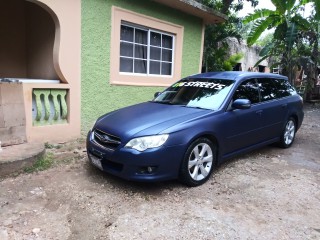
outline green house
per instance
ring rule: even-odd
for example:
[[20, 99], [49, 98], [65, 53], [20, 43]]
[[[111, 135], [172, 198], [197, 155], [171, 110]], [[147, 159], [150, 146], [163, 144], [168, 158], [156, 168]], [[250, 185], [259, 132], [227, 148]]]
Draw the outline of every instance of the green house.
[[[190, 0], [59, 0], [52, 1], [44, 0], [11, 0], [0, 2], [0, 29], [4, 36], [0, 40], [0, 130], [3, 140], [16, 143], [20, 141], [56, 141], [72, 139], [87, 131], [100, 115], [125, 106], [152, 99], [155, 92], [160, 91], [183, 77], [200, 72], [201, 68], [205, 25], [222, 22], [227, 18], [222, 14], [218, 13], [196, 1]], [[18, 103], [12, 99], [20, 99]]]

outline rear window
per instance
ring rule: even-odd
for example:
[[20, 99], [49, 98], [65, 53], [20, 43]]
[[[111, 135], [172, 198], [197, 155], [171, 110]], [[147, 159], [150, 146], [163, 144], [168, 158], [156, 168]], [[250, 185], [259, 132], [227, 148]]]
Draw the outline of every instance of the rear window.
[[257, 79], [259, 84], [260, 91], [261, 97], [261, 101], [267, 101], [275, 99], [287, 97], [293, 95], [297, 94], [296, 93], [295, 89], [293, 88], [287, 80], [279, 79], [271, 79], [267, 78], [269, 79]]

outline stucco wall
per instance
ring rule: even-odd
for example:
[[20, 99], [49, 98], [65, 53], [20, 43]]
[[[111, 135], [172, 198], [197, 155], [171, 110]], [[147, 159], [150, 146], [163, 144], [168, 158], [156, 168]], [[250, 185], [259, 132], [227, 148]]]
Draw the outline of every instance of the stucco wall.
[[[248, 69], [253, 67], [260, 59], [261, 57], [259, 56], [260, 50], [261, 52], [261, 47], [256, 46], [248, 47], [247, 45], [243, 43], [239, 43], [236, 39], [230, 38], [231, 39], [227, 39], [227, 41], [229, 45], [229, 51], [230, 55], [233, 55], [239, 53], [243, 53], [244, 55], [240, 62], [242, 66], [242, 71], [248, 71]], [[264, 59], [259, 65], [265, 66], [268, 67], [268, 61]]]
[[26, 124], [24, 103], [23, 94], [23, 88], [22, 84], [16, 83], [0, 83], [0, 137], [1, 145], [4, 146], [22, 143], [26, 141]]
[[24, 0], [11, 0], [9, 1], [0, 1], [0, 8], [0, 77], [44, 79], [58, 79], [53, 66], [53, 46], [55, 34], [55, 28], [54, 23], [49, 14], [36, 4], [28, 2]]
[[55, 71], [53, 63], [53, 50], [55, 35], [55, 26], [54, 22], [49, 13], [36, 4], [26, 2], [25, 6], [26, 10], [26, 24], [25, 22], [27, 37], [26, 42], [27, 62], [26, 60], [27, 70], [27, 78], [48, 79], [59, 79]]
[[[110, 66], [111, 10], [113, 5], [179, 25], [184, 26], [184, 32], [182, 70], [182, 77], [199, 72], [199, 67], [201, 52], [202, 21], [197, 18], [159, 4], [151, 1], [143, 0], [129, 1], [131, 0], [82, 0], [82, 78], [81, 82], [82, 116], [82, 130], [85, 131], [91, 127], [97, 117], [105, 113], [125, 106], [152, 99], [155, 92], [165, 88], [161, 87], [114, 86], [109, 84]], [[112, 61], [118, 61], [118, 59], [112, 59]]]

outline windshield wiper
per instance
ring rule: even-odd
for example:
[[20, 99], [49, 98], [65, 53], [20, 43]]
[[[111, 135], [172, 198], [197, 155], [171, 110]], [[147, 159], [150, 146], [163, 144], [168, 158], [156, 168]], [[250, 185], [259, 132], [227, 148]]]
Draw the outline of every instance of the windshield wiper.
[[149, 102], [157, 103], [171, 105], [175, 105], [169, 101], [151, 101]]
[[157, 103], [170, 105], [179, 106], [186, 106], [181, 104], [170, 102], [172, 101], [149, 101], [152, 102]]
[[200, 109], [207, 110], [214, 110], [212, 109], [206, 108], [198, 106], [192, 106], [182, 105], [183, 107], [192, 108]]

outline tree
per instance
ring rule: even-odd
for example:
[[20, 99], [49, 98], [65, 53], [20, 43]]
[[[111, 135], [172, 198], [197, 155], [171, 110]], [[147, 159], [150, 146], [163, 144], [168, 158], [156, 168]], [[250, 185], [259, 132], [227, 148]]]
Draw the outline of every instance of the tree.
[[265, 46], [270, 44], [274, 41], [273, 40], [274, 33], [269, 33], [265, 35], [266, 36], [261, 37], [257, 40], [255, 44], [261, 47], [265, 47]]
[[242, 38], [240, 32], [241, 19], [237, 18], [231, 10], [235, 12], [241, 10], [245, 1], [251, 2], [252, 6], [256, 6], [259, 2], [256, 0], [215, 0], [203, 0], [202, 3], [203, 4], [227, 15], [229, 20], [221, 24], [212, 24], [207, 26], [205, 32], [204, 50], [203, 59], [203, 64], [202, 72], [215, 71], [225, 70], [226, 66], [225, 62], [228, 61], [228, 45], [225, 40], [231, 37], [235, 38], [240, 42]]
[[250, 2], [253, 7], [257, 6], [257, 5], [259, 1], [257, 0], [236, 0], [238, 1], [232, 0], [201, 0], [202, 4], [219, 11], [224, 14], [228, 15], [230, 14], [230, 10], [234, 10], [236, 12], [241, 10], [242, 8], [243, 10], [243, 5], [245, 1]]
[[234, 23], [229, 20], [228, 22], [221, 24], [217, 25], [213, 24], [206, 27], [205, 34], [204, 48], [203, 61], [203, 72], [228, 70], [224, 68], [224, 63], [227, 59], [228, 55], [228, 44], [225, 40], [230, 37], [236, 38], [240, 43], [241, 36], [237, 30]]
[[254, 22], [254, 25], [249, 34], [247, 41], [250, 46], [255, 43], [262, 33], [268, 29], [275, 29], [273, 41], [265, 46], [260, 53], [261, 59], [256, 65], [263, 60], [271, 56], [280, 56], [277, 64], [281, 65], [283, 70], [282, 74], [286, 74], [292, 83], [294, 79], [294, 64], [295, 66], [299, 55], [297, 55], [299, 49], [298, 48], [301, 44], [302, 40], [298, 41], [301, 36], [308, 30], [312, 29], [311, 22], [303, 17], [300, 13], [303, 9], [304, 5], [310, 2], [314, 2], [315, 4], [320, 5], [318, 0], [271, 0], [276, 8], [275, 10], [263, 9], [256, 10], [253, 14], [248, 15], [244, 20], [244, 23]]
[[251, 45], [256, 42], [263, 32], [269, 29], [275, 28], [275, 34], [278, 34], [278, 37], [284, 39], [286, 32], [282, 30], [288, 30], [291, 26], [291, 30], [294, 30], [294, 26], [291, 24], [303, 19], [298, 12], [299, 7], [300, 8], [308, 2], [307, 0], [299, 0], [297, 3], [297, 0], [270, 0], [275, 6], [277, 10], [263, 9], [259, 9], [255, 10], [253, 14], [250, 14], [242, 20], [245, 24], [250, 22], [254, 22], [254, 25], [251, 31], [247, 40], [247, 44]]
[[231, 55], [228, 59], [223, 62], [223, 64], [224, 70], [231, 71], [232, 71], [234, 67], [243, 57], [244, 56], [243, 53], [236, 53], [238, 54]]

